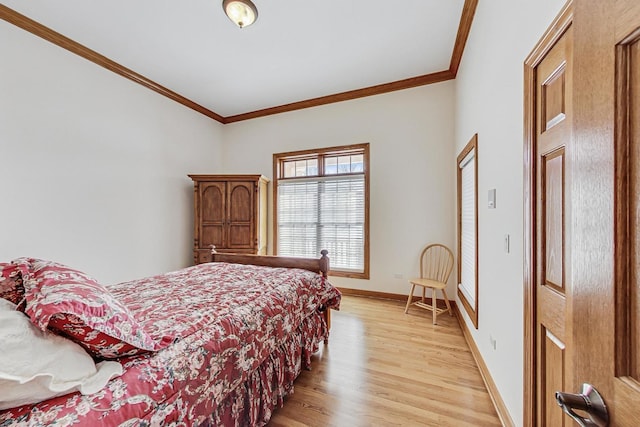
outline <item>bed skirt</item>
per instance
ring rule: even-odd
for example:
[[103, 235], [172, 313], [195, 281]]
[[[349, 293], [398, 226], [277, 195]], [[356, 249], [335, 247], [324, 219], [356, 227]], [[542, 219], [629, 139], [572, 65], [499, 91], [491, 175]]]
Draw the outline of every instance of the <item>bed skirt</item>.
[[201, 426], [265, 426], [269, 421], [274, 409], [282, 407], [285, 397], [293, 392], [294, 382], [302, 370], [310, 367], [312, 354], [318, 351], [320, 345], [328, 336], [327, 324], [322, 313], [316, 312], [306, 318], [298, 328], [290, 334], [287, 340], [280, 344], [274, 352], [242, 383], [226, 396], [224, 400], [220, 402], [209, 420], [205, 421]]

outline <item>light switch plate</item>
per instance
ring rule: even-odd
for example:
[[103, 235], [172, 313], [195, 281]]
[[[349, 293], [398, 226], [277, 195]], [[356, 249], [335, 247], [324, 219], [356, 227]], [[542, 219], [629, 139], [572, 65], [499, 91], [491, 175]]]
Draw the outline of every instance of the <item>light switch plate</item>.
[[491, 209], [495, 209], [496, 207], [496, 189], [491, 189], [489, 190], [488, 191], [488, 208]]

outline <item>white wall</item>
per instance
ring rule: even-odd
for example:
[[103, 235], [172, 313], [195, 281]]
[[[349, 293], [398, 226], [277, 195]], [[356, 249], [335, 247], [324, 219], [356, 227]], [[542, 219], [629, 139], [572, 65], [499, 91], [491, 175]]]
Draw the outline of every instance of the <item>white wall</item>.
[[32, 256], [56, 260], [86, 271], [105, 283], [131, 279], [183, 267], [191, 263], [193, 211], [192, 204], [193, 187], [187, 173], [209, 173], [218, 170], [222, 126], [210, 119], [11, 25], [0, 20], [0, 161], [0, 261], [5, 262], [20, 256]]
[[[455, 157], [476, 131], [479, 135], [479, 330], [469, 327], [516, 425], [522, 424], [522, 275], [522, 147], [523, 61], [565, 1], [561, 0], [480, 1], [457, 80], [221, 126], [214, 121], [0, 20], [0, 187], [2, 194], [0, 221], [0, 262], [24, 255], [55, 259], [87, 271], [104, 282], [121, 281], [177, 268], [191, 263], [192, 213], [192, 187], [187, 173], [262, 173], [272, 179], [272, 153], [366, 142], [371, 143], [371, 280], [331, 279], [337, 286], [400, 294], [408, 292], [407, 277], [418, 273], [417, 255], [425, 243], [439, 241], [455, 249]], [[497, 209], [486, 209], [486, 195], [489, 189], [497, 188]], [[511, 235], [511, 253], [503, 252], [503, 235]], [[489, 335], [498, 340], [495, 352], [489, 345]], [[455, 295], [453, 277], [448, 292]]]
[[[409, 290], [407, 278], [418, 274], [418, 257], [423, 245], [432, 242], [441, 242], [453, 248], [455, 223], [454, 206], [455, 186], [454, 177], [455, 163], [446, 159], [453, 158], [453, 82], [432, 85], [307, 109], [226, 125], [224, 129], [223, 171], [230, 173], [261, 173], [273, 179], [272, 157], [274, 153], [369, 142], [370, 146], [370, 280], [331, 278], [332, 283], [342, 287], [400, 294], [407, 294]], [[270, 207], [268, 223], [272, 226], [272, 205]], [[401, 279], [393, 277], [396, 273], [404, 275]], [[274, 241], [270, 230], [270, 242]]]
[[[479, 327], [476, 331], [469, 319], [465, 317], [467, 324], [516, 425], [522, 425], [523, 373], [523, 100], [523, 62], [564, 4], [564, 0], [495, 0], [479, 2], [472, 28], [456, 82], [455, 128], [456, 156], [474, 134], [478, 133], [479, 247]], [[494, 187], [497, 191], [496, 209], [487, 209], [487, 192]], [[511, 252], [506, 254], [503, 248], [504, 234], [509, 234], [511, 239]], [[489, 344], [490, 336], [497, 340], [496, 351]]]

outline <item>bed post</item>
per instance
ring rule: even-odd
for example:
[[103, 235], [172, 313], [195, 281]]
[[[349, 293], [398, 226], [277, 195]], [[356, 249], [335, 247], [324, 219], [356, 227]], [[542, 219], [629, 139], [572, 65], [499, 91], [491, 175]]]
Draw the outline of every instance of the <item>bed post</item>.
[[[329, 257], [327, 256], [328, 252], [325, 248], [321, 252], [321, 257], [319, 261], [320, 267], [320, 271], [323, 277], [327, 279], [329, 268]], [[328, 331], [330, 331], [331, 327], [331, 310], [328, 306], [324, 312], [324, 316]], [[325, 344], [328, 344], [328, 336], [324, 341]]]
[[329, 257], [327, 256], [328, 252], [328, 250], [324, 249], [322, 251], [321, 249], [320, 267], [320, 271], [323, 277], [327, 278], [328, 273], [329, 269]]

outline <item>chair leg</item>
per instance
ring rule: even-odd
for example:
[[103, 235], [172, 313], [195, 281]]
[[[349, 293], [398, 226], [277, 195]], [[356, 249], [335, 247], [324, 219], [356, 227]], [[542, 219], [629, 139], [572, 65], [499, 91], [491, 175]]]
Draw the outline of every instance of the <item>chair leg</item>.
[[451, 308], [450, 303], [445, 290], [443, 288], [442, 291], [445, 301], [450, 316], [454, 316], [453, 315]]
[[405, 315], [408, 311], [409, 307], [411, 304], [412, 299], [416, 284], [412, 284], [412, 287], [410, 293], [408, 297], [407, 303], [405, 309]]
[[425, 298], [426, 292], [426, 287], [423, 286], [422, 289], [422, 303], [425, 304], [426, 302], [425, 300], [426, 296]]
[[432, 289], [432, 303], [433, 321], [433, 325], [435, 325], [437, 324], [436, 320], [437, 316], [437, 293], [436, 289]]

